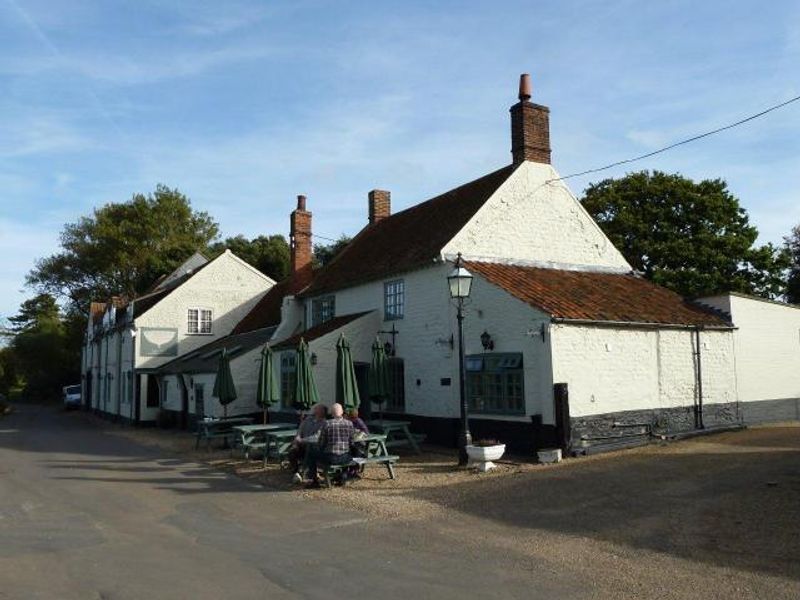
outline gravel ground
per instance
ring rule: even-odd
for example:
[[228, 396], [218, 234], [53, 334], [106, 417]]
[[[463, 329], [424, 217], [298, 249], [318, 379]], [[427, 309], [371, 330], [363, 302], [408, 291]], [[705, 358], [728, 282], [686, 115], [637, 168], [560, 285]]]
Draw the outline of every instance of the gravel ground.
[[187, 433], [109, 427], [109, 431], [229, 471], [277, 490], [364, 511], [376, 520], [404, 520], [430, 523], [431, 535], [451, 537], [454, 550], [474, 551], [488, 547], [518, 559], [519, 569], [571, 570], [576, 576], [596, 582], [597, 598], [800, 598], [800, 424], [785, 423], [565, 461], [557, 465], [538, 465], [520, 461], [503, 461], [495, 472], [484, 474], [454, 468], [455, 453], [428, 446], [422, 456], [401, 453], [397, 480], [389, 480], [381, 467], [368, 468], [364, 478], [345, 487], [310, 491], [291, 485], [288, 474], [275, 465], [263, 472], [260, 463], [231, 459], [229, 451], [193, 451], [193, 440]]

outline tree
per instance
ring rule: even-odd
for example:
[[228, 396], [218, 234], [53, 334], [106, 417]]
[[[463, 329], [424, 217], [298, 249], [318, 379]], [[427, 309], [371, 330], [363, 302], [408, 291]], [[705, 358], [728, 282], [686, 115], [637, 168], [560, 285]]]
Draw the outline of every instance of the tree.
[[[41, 294], [22, 303], [18, 315], [10, 318], [12, 336], [9, 346], [4, 348], [2, 384], [9, 389], [14, 383], [23, 383], [23, 397], [39, 400], [51, 400], [58, 397], [62, 386], [78, 382], [80, 375], [80, 331], [71, 330], [70, 326], [79, 323], [64, 320], [53, 297], [46, 294]], [[11, 366], [11, 372], [6, 375], [7, 364]], [[71, 338], [77, 338], [77, 344]]]
[[218, 236], [218, 226], [207, 213], [194, 211], [188, 198], [177, 190], [159, 184], [153, 194], [135, 194], [129, 201], [122, 203], [111, 203], [95, 210], [91, 216], [65, 226], [61, 235], [61, 252], [38, 261], [28, 277], [28, 283], [40, 292], [67, 300], [70, 310], [77, 310], [86, 315], [91, 299], [106, 298], [113, 294], [133, 298], [145, 291], [158, 277], [173, 270], [193, 252], [203, 250]]
[[349, 244], [352, 238], [343, 234], [335, 241], [328, 244], [315, 244], [313, 248], [315, 267], [319, 267], [324, 266], [330, 262], [335, 256]]
[[786, 298], [789, 303], [800, 303], [800, 225], [796, 225], [792, 230], [791, 234], [785, 238], [786, 245], [786, 249], [789, 254], [791, 263], [787, 283]]
[[695, 297], [728, 291], [735, 291], [773, 298], [785, 293], [785, 271], [789, 264], [787, 252], [770, 244], [754, 246], [759, 232], [749, 222], [748, 215], [721, 179], [696, 182], [676, 174], [642, 171], [617, 179], [609, 179], [588, 186], [581, 203], [632, 266], [649, 279], [688, 297]]
[[207, 253], [212, 257], [221, 253], [226, 249], [230, 249], [233, 253], [276, 281], [282, 280], [289, 274], [290, 262], [290, 250], [288, 242], [282, 235], [261, 235], [249, 241], [244, 235], [238, 235], [210, 245]]
[[11, 324], [10, 331], [14, 334], [39, 328], [42, 328], [45, 324], [59, 321], [59, 308], [55, 298], [48, 294], [44, 293], [36, 296], [23, 302], [17, 315], [9, 318], [8, 320]]

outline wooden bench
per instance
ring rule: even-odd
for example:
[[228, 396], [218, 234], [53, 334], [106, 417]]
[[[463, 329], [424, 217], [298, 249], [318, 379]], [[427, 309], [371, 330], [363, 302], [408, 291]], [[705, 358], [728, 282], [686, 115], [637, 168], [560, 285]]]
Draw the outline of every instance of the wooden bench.
[[400, 457], [396, 455], [386, 455], [382, 456], [375, 456], [364, 458], [355, 458], [348, 463], [339, 465], [329, 465], [324, 471], [325, 483], [329, 489], [332, 485], [332, 478], [340, 474], [345, 470], [354, 467], [358, 467], [362, 472], [367, 465], [381, 465], [386, 466], [390, 479], [395, 479], [394, 465], [398, 461]]

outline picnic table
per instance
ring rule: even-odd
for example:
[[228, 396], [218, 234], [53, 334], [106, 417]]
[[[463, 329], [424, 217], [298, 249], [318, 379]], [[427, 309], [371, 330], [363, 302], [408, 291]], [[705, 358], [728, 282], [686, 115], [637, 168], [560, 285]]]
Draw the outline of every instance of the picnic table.
[[298, 429], [294, 426], [290, 429], [281, 429], [264, 431], [265, 443], [263, 455], [263, 465], [266, 468], [270, 454], [276, 457], [280, 460], [287, 455], [292, 442], [298, 433]]
[[399, 456], [395, 455], [390, 455], [387, 448], [387, 435], [379, 434], [368, 434], [354, 441], [355, 444], [362, 443], [366, 445], [364, 457], [354, 457], [349, 464], [341, 465], [329, 465], [325, 470], [325, 482], [327, 487], [331, 487], [331, 476], [335, 475], [343, 470], [357, 465], [362, 473], [367, 465], [381, 465], [387, 468], [390, 480], [395, 478], [394, 464], [399, 460]]
[[253, 423], [253, 419], [248, 417], [231, 417], [229, 418], [205, 418], [197, 421], [196, 442], [195, 449], [198, 449], [201, 440], [206, 440], [207, 450], [210, 450], [211, 440], [215, 438], [222, 438], [227, 442], [228, 438], [235, 436], [233, 428], [238, 425], [245, 425]]
[[423, 440], [425, 436], [412, 434], [410, 431], [411, 422], [406, 421], [386, 420], [372, 420], [367, 422], [370, 431], [378, 430], [386, 436], [386, 447], [406, 446], [410, 446], [415, 453], [422, 453], [418, 443]]
[[271, 423], [269, 424], [255, 424], [241, 425], [233, 427], [236, 437], [235, 442], [231, 450], [233, 452], [234, 447], [240, 447], [242, 450], [246, 459], [250, 459], [250, 451], [255, 450], [266, 451], [266, 432], [296, 428], [296, 425], [291, 423]]

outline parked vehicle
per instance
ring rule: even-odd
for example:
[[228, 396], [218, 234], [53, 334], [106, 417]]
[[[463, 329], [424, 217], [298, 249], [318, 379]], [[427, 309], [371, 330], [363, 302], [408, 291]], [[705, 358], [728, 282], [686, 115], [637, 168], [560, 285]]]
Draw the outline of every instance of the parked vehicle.
[[80, 408], [82, 402], [81, 389], [81, 385], [71, 385], [63, 387], [63, 400], [65, 409]]

